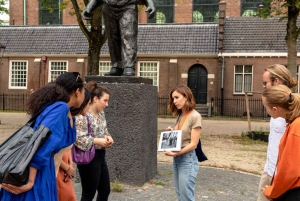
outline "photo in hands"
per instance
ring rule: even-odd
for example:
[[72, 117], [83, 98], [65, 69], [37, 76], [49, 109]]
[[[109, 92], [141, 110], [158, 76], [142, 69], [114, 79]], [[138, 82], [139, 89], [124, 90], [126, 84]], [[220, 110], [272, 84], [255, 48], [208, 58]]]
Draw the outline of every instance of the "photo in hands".
[[158, 151], [162, 151], [166, 150], [173, 151], [179, 151], [181, 150], [182, 136], [182, 131], [180, 130], [175, 130], [171, 131], [167, 131], [161, 132], [160, 138], [158, 146]]

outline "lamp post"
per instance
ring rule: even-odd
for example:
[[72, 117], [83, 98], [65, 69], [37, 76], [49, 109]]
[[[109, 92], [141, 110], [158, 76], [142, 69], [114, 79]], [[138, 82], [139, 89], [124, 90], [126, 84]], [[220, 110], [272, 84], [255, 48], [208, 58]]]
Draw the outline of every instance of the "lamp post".
[[0, 63], [1, 65], [1, 61], [6, 47], [0, 43]]

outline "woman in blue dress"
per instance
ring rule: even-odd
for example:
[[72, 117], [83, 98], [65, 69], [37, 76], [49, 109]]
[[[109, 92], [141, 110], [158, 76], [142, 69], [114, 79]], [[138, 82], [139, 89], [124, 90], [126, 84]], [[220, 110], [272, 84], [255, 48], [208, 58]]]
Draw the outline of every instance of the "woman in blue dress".
[[37, 129], [39, 125], [43, 125], [49, 128], [52, 132], [49, 138], [35, 154], [30, 162], [29, 179], [28, 184], [19, 187], [3, 183], [0, 192], [0, 201], [58, 201], [56, 181], [54, 160], [53, 156], [61, 149], [71, 145], [76, 139], [75, 119], [71, 115], [69, 108], [72, 107], [79, 107], [83, 101], [84, 95], [83, 81], [82, 80], [77, 72], [68, 72], [59, 76], [54, 83], [50, 83], [33, 93], [28, 100], [28, 114], [33, 115], [42, 109], [45, 110], [40, 114], [35, 123], [34, 129]]

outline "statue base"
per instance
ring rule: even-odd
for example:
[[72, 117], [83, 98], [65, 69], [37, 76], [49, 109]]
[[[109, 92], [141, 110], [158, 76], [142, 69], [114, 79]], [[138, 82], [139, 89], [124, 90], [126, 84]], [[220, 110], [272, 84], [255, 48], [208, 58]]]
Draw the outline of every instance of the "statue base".
[[150, 79], [138, 77], [110, 76], [87, 76], [85, 80], [88, 82], [92, 80], [97, 82], [99, 85], [107, 87], [109, 89], [110, 95], [109, 106], [105, 109], [105, 113], [109, 132], [112, 136], [114, 140], [114, 144], [111, 149], [107, 149], [106, 156], [111, 181], [117, 180], [128, 184], [141, 185], [153, 178], [156, 174], [157, 170], [157, 102], [158, 96], [157, 91], [157, 87], [152, 85], [152, 80]]

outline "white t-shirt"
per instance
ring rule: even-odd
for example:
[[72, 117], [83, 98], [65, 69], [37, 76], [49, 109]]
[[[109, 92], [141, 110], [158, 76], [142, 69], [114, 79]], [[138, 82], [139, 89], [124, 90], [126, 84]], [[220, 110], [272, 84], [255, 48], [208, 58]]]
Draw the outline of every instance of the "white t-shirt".
[[266, 163], [264, 168], [264, 172], [268, 174], [269, 176], [273, 177], [276, 167], [278, 156], [279, 145], [281, 138], [283, 135], [285, 131], [286, 127], [286, 122], [284, 118], [279, 117], [275, 119], [271, 117], [270, 122], [270, 131], [268, 143], [267, 156]]

